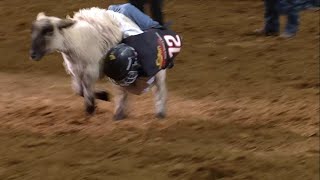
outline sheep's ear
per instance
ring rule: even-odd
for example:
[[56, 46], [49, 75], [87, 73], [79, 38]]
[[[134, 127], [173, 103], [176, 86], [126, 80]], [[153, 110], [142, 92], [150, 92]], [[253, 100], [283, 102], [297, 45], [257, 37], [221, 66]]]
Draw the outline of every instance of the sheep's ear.
[[39, 14], [38, 12], [37, 19], [40, 19], [46, 16], [44, 12], [40, 12]]
[[66, 19], [73, 19], [68, 15], [67, 14]]
[[71, 27], [75, 22], [74, 20], [68, 19], [63, 19], [65, 20], [60, 20], [57, 25], [60, 30], [62, 29]]

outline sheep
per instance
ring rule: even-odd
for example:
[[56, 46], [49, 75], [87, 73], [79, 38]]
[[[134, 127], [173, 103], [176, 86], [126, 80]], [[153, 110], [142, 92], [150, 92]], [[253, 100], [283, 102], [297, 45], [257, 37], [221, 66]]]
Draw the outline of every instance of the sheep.
[[[32, 42], [30, 52], [30, 58], [37, 61], [48, 54], [59, 51], [62, 55], [67, 73], [72, 77], [72, 83], [74, 91], [79, 95], [84, 97], [86, 112], [91, 116], [95, 110], [95, 98], [104, 100], [108, 100], [108, 93], [103, 91], [94, 91], [95, 82], [100, 78], [104, 78], [103, 67], [103, 57], [109, 49], [117, 45], [126, 37], [139, 34], [143, 32], [134, 22], [122, 14], [108, 10], [92, 7], [94, 8], [82, 9], [75, 13], [72, 18], [61, 19], [53, 16], [46, 16], [44, 12], [39, 13], [32, 25]], [[164, 117], [164, 109], [166, 98], [165, 75], [165, 71], [161, 71], [156, 75], [155, 88], [156, 106], [157, 116]], [[114, 84], [114, 90], [115, 110], [114, 119], [122, 119], [125, 117], [124, 112], [126, 104], [127, 91], [126, 89]]]

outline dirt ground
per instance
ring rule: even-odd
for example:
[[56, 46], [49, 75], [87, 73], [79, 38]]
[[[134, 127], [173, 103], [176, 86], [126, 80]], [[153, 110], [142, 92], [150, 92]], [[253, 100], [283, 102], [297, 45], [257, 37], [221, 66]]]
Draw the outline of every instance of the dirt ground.
[[[93, 6], [106, 7], [110, 4], [122, 1], [75, 0], [71, 1], [57, 0], [53, 1], [43, 0], [24, 1], [18, 0], [0, 0], [0, 53], [0, 180], [7, 180], [130, 180], [164, 180], [168, 179], [193, 180], [213, 180], [217, 179], [232, 180], [248, 179], [257, 180], [315, 180], [319, 179], [319, 12], [309, 11], [302, 12], [300, 30], [295, 39], [285, 40], [274, 37], [257, 37], [249, 33], [263, 24], [263, 2], [256, 0], [171, 0], [166, 2], [165, 9], [166, 20], [174, 21], [173, 29], [182, 34], [184, 39], [184, 48], [176, 60], [176, 65], [168, 74], [169, 99], [168, 104], [168, 118], [159, 121], [154, 116], [152, 94], [130, 97], [130, 117], [124, 121], [116, 122], [112, 121], [113, 103], [98, 101], [97, 113], [91, 118], [85, 116], [82, 98], [76, 96], [71, 90], [70, 79], [63, 69], [61, 56], [57, 54], [49, 55], [39, 62], [33, 62], [27, 57], [30, 44], [30, 25], [38, 12], [44, 11], [49, 15], [64, 17], [80, 8]], [[102, 81], [97, 86], [109, 90], [109, 83]]]

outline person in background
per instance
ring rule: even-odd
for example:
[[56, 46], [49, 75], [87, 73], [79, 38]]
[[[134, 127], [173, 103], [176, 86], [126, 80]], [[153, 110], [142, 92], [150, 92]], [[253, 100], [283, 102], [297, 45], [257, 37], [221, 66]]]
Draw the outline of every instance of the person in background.
[[129, 3], [133, 5], [139, 9], [140, 11], [145, 12], [144, 9], [144, 5], [149, 2], [150, 3], [151, 17], [156, 21], [160, 23], [160, 25], [164, 25], [164, 19], [162, 10], [163, 6], [163, 0], [129, 0]]
[[287, 16], [287, 23], [285, 27], [285, 31], [280, 35], [280, 37], [285, 38], [291, 38], [295, 36], [298, 30], [299, 22], [299, 10], [297, 4], [299, 4], [299, 0], [264, 0], [265, 10], [265, 15], [264, 13], [265, 20], [265, 24], [263, 28], [255, 31], [256, 34], [268, 36], [278, 36], [280, 31], [280, 29], [279, 16], [283, 14]]
[[319, 8], [320, 6], [320, 0], [313, 0], [312, 4], [314, 5], [312, 6]]
[[318, 9], [320, 5], [320, 0], [299, 0], [297, 5], [297, 9], [299, 9], [299, 11], [308, 10], [318, 10]]

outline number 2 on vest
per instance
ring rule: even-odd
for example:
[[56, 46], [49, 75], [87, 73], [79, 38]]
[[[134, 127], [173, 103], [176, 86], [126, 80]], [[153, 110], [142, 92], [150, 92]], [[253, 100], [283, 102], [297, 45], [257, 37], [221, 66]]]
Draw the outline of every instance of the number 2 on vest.
[[179, 36], [177, 34], [176, 37], [169, 35], [165, 35], [164, 38], [168, 46], [168, 51], [170, 58], [172, 58], [174, 53], [179, 53], [181, 48], [181, 40]]

